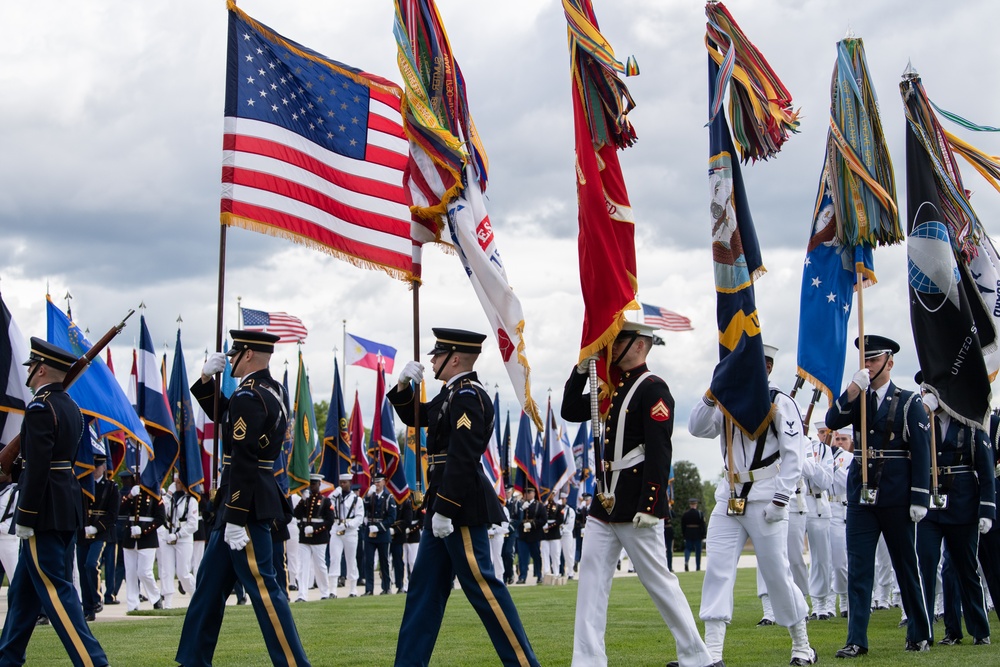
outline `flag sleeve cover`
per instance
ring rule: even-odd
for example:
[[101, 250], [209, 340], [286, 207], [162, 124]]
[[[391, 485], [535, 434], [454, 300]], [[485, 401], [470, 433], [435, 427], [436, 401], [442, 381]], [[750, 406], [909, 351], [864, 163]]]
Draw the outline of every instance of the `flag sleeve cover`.
[[[633, 105], [627, 89], [617, 76], [613, 51], [599, 31], [589, 0], [563, 0], [564, 11], [567, 17], [573, 82], [572, 90], [578, 205], [578, 247], [581, 288], [585, 308], [579, 360], [604, 351], [612, 343], [624, 324], [626, 311], [640, 309], [635, 297], [637, 287], [633, 214], [616, 150], [631, 144], [636, 136], [625, 116]], [[609, 360], [605, 359], [602, 373], [605, 377]]]
[[[773, 417], [775, 409], [770, 400], [759, 318], [756, 308], [753, 281], [765, 272], [745, 192], [738, 160], [734, 160], [734, 150], [725, 114], [716, 115], [710, 126], [710, 151], [709, 170], [711, 205], [712, 251], [717, 301], [717, 319], [719, 331], [719, 363], [714, 370], [709, 393], [722, 411], [743, 432], [753, 440], [762, 434]], [[708, 57], [710, 91], [718, 69], [714, 59]]]
[[[923, 376], [923, 386], [936, 395], [941, 406], [949, 415], [967, 425], [986, 428], [989, 415], [991, 393], [990, 384], [971, 309], [968, 291], [977, 289], [964, 263], [957, 261], [952, 238], [935, 182], [935, 175], [930, 158], [912, 126], [908, 125], [906, 135], [908, 237], [907, 256], [911, 323], [916, 353]], [[917, 96], [904, 96], [908, 118], [918, 111], [909, 107], [917, 104]]]
[[400, 123], [400, 89], [396, 84], [337, 62], [285, 38], [242, 12], [233, 0], [228, 0], [229, 22], [221, 212], [221, 223], [285, 238], [328, 253], [362, 267], [382, 270], [394, 277], [410, 281], [414, 276], [410, 215], [403, 187], [403, 173], [407, 165], [408, 143]]

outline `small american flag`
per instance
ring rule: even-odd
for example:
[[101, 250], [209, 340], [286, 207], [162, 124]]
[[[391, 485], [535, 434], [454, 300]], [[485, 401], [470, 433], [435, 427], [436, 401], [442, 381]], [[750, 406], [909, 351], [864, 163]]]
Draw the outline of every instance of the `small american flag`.
[[305, 342], [308, 332], [300, 319], [283, 312], [267, 312], [242, 308], [243, 330], [264, 332], [280, 336], [278, 343]]
[[684, 331], [693, 330], [690, 319], [672, 311], [656, 306], [644, 303], [642, 304], [644, 323], [653, 326], [666, 330], [673, 331]]

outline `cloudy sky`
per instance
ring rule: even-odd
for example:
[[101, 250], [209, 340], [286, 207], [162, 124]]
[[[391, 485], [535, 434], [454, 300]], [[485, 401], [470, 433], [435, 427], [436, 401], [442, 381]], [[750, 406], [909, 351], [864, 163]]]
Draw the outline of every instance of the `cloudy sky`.
[[[95, 335], [142, 301], [153, 338], [172, 347], [179, 315], [190, 374], [197, 373], [203, 353], [214, 341], [218, 265], [220, 176], [227, 16], [224, 1], [123, 2], [58, 0], [44, 4], [0, 3], [0, 256], [0, 291], [25, 335], [44, 335], [46, 289], [61, 307], [70, 291], [75, 320]], [[829, 85], [837, 41], [850, 30], [864, 40], [904, 206], [904, 116], [897, 83], [910, 58], [936, 104], [984, 124], [999, 125], [1000, 91], [988, 69], [999, 59], [996, 4], [987, 0], [942, 3], [929, 0], [733, 0], [728, 6], [750, 39], [761, 49], [802, 109], [802, 127], [775, 160], [744, 169], [748, 192], [768, 272], [756, 285], [764, 339], [781, 349], [773, 377], [786, 390], [794, 378], [799, 282], [829, 115]], [[559, 404], [564, 379], [575, 362], [583, 314], [576, 254], [576, 197], [565, 20], [559, 0], [509, 0], [501, 3], [437, 0], [468, 87], [470, 105], [490, 160], [489, 210], [511, 282], [523, 304], [535, 400]], [[638, 106], [631, 115], [640, 142], [620, 155], [635, 213], [640, 299], [690, 316], [696, 331], [670, 334], [650, 364], [666, 378], [678, 403], [674, 458], [695, 461], [704, 476], [715, 477], [721, 466], [717, 443], [690, 438], [685, 428], [688, 411], [707, 386], [718, 354], [707, 208], [706, 55], [701, 4], [645, 0], [593, 0], [603, 30], [621, 60], [634, 53], [643, 73], [627, 81]], [[227, 234], [226, 326], [235, 326], [237, 296], [247, 308], [287, 311], [302, 318], [311, 332], [303, 350], [316, 400], [329, 398], [335, 348], [342, 351], [342, 329], [400, 348], [399, 363], [412, 353], [411, 293], [403, 283], [282, 241], [234, 228]], [[392, 3], [388, 0], [240, 0], [240, 8], [279, 32], [336, 60], [398, 81]], [[431, 325], [488, 330], [487, 321], [456, 257], [428, 249], [421, 292], [421, 349], [431, 346]], [[865, 330], [889, 335], [904, 343], [894, 375], [907, 385], [917, 366], [909, 331], [903, 248], [889, 248], [875, 255], [879, 284], [865, 293]], [[1000, 196], [968, 168], [974, 206], [995, 238]], [[480, 361], [483, 380], [498, 387], [504, 407], [516, 410], [514, 395], [494, 347]], [[366, 424], [373, 410], [374, 372], [351, 367], [346, 389], [360, 392]], [[138, 329], [135, 321], [111, 349], [120, 375], [125, 374]], [[1000, 153], [1000, 138], [951, 129], [992, 154]], [[276, 373], [288, 358], [294, 376], [296, 351], [290, 346], [276, 354]]]

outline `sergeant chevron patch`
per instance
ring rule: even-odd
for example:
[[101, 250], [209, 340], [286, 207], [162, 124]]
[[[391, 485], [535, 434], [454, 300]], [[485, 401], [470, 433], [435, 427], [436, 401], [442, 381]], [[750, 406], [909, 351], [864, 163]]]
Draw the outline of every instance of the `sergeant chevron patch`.
[[246, 437], [247, 429], [247, 424], [241, 416], [233, 425], [233, 436], [234, 440], [241, 440]]
[[650, 417], [656, 421], [665, 421], [670, 419], [670, 410], [662, 398], [650, 409]]
[[463, 413], [463, 415], [457, 420], [456, 425], [456, 430], [460, 428], [464, 427], [471, 430], [471, 421], [467, 413]]

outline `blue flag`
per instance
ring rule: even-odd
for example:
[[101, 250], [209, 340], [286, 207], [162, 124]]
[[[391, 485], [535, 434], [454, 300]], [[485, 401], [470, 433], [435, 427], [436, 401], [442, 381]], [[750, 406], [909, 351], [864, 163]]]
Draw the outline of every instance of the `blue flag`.
[[501, 470], [504, 478], [505, 486], [510, 484], [510, 473], [509, 469], [510, 463], [511, 444], [510, 427], [510, 410], [507, 411], [503, 437], [499, 444], [501, 461]]
[[875, 283], [872, 246], [859, 245], [853, 248], [841, 244], [836, 237], [835, 209], [824, 170], [820, 180], [813, 220], [802, 276], [797, 354], [798, 358], [798, 376], [810, 382], [826, 396], [831, 403], [841, 392], [847, 345], [847, 335], [856, 281], [856, 270], [861, 270], [867, 282]]
[[[753, 281], [765, 272], [740, 170], [725, 114], [717, 113], [710, 124], [710, 152], [709, 169], [712, 228], [712, 250], [717, 298], [717, 319], [719, 331], [719, 363], [714, 370], [709, 392], [725, 415], [748, 437], [755, 439], [765, 431], [773, 416], [758, 313], [755, 304]], [[710, 101], [718, 67], [709, 55], [709, 91]]]
[[[87, 371], [80, 375], [68, 391], [85, 415], [97, 418], [96, 429], [99, 437], [121, 430], [130, 438], [144, 442], [148, 448], [152, 446], [152, 440], [119, 384], [99, 355], [90, 365]], [[80, 356], [91, 348], [91, 344], [76, 325], [69, 320], [67, 316], [52, 303], [51, 298], [47, 296], [47, 341]]]
[[335, 486], [339, 485], [339, 475], [348, 473], [351, 462], [348, 421], [348, 416], [345, 408], [338, 363], [335, 358], [334, 378], [332, 394], [329, 406], [323, 439], [324, 453], [320, 471], [325, 481]]
[[[177, 463], [179, 455], [179, 442], [175, 433], [159, 433], [153, 432], [153, 457], [149, 459], [145, 466], [140, 473], [140, 484], [159, 500], [161, 495], [160, 491], [170, 483], [173, 471]], [[172, 411], [167, 403], [166, 388], [166, 357], [164, 353], [160, 366], [158, 375], [160, 380], [161, 391], [159, 395], [163, 397], [171, 420], [170, 426], [174, 428]], [[139, 396], [143, 394], [140, 385]]]
[[542, 449], [540, 485], [540, 500], [545, 501], [568, 481], [568, 468], [551, 405], [550, 401], [546, 417]]
[[179, 473], [181, 482], [200, 502], [201, 496], [198, 487], [204, 484], [204, 473], [193, 407], [191, 400], [190, 387], [182, 347], [180, 330], [178, 328], [172, 368], [168, 388], [168, 396], [173, 412], [175, 426], [179, 440]]
[[138, 352], [136, 409], [147, 429], [154, 437], [158, 435], [173, 435], [175, 442], [177, 438], [171, 407], [166, 397], [162, 371], [158, 362], [150, 334], [146, 325], [145, 318], [140, 316], [140, 344]]
[[[226, 355], [225, 360], [225, 368], [222, 375], [222, 380], [220, 390], [222, 395], [226, 397], [230, 397], [234, 394], [237, 387], [237, 382], [232, 373], [232, 368], [228, 354], [228, 340], [223, 343], [223, 350]], [[285, 383], [286, 396], [288, 394], [287, 371], [286, 369]]]
[[93, 419], [87, 418], [82, 432], [74, 463], [74, 473], [78, 480], [82, 491], [91, 501], [94, 499], [95, 481], [93, 473], [95, 468], [94, 457], [94, 450], [96, 439], [92, 429]]
[[274, 467], [274, 475], [279, 488], [287, 497], [290, 492], [290, 488], [288, 474], [288, 464], [293, 444], [293, 438], [294, 418], [288, 401], [290, 396], [288, 385], [288, 372], [286, 367], [283, 379], [283, 384], [286, 414], [288, 415], [286, 431], [281, 450], [275, 460]]
[[513, 485], [516, 491], [523, 493], [528, 487], [538, 490], [538, 476], [536, 471], [531, 430], [531, 418], [522, 410], [515, 449], [515, 472]]

